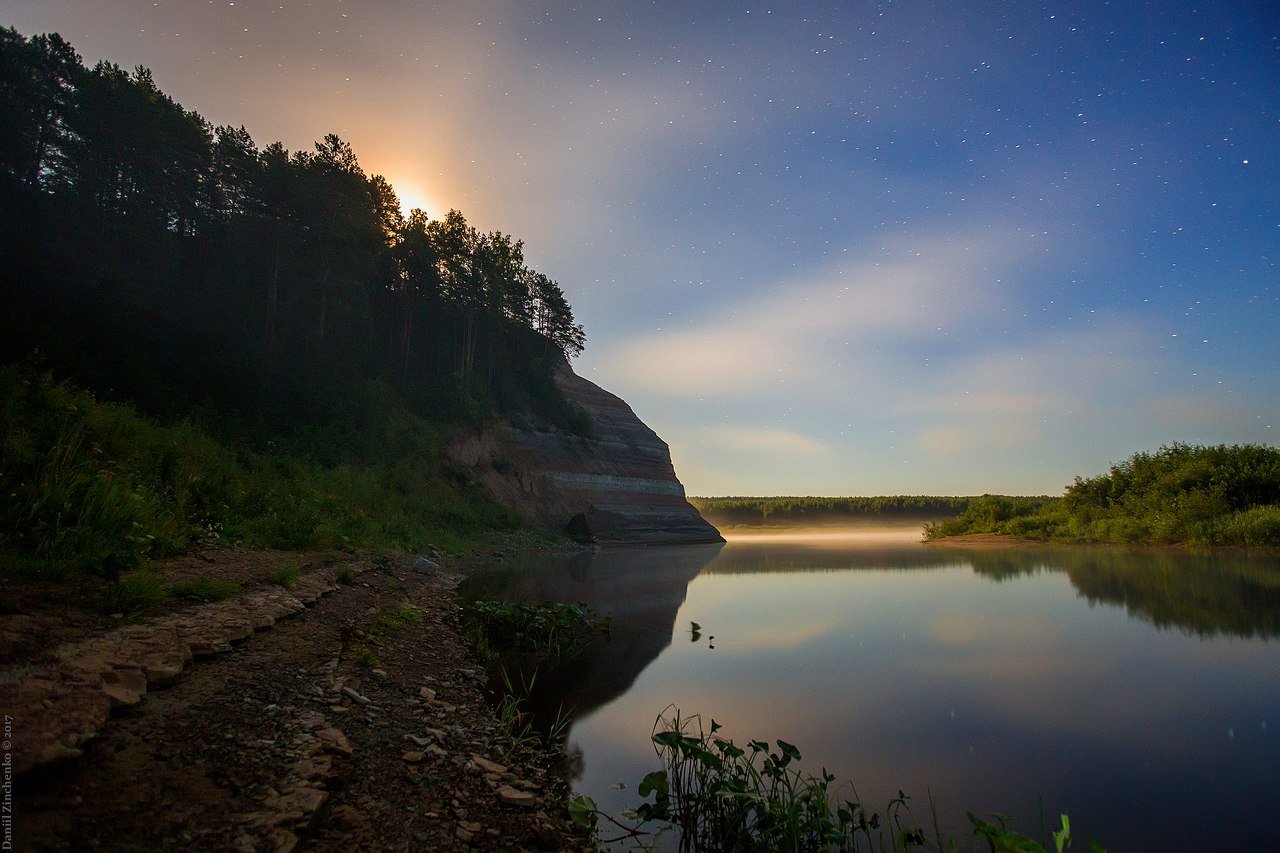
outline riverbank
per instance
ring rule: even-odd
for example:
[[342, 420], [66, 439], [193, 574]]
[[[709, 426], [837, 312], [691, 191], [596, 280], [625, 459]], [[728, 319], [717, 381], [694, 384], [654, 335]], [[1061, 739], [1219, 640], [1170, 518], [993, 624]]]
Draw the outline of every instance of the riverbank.
[[19, 768], [50, 758], [15, 778], [13, 838], [19, 849], [63, 850], [591, 849], [566, 817], [567, 779], [557, 756], [513, 752], [487, 696], [483, 670], [461, 637], [455, 587], [470, 564], [442, 559], [431, 563], [398, 554], [223, 551], [184, 558], [163, 567], [172, 582], [210, 577], [239, 582], [242, 592], [223, 601], [187, 606], [135, 621], [92, 613], [82, 591], [44, 597], [10, 578], [2, 585], [7, 614], [0, 617], [0, 703], [13, 719], [12, 738]]
[[967, 534], [923, 540], [923, 544], [936, 547], [947, 547], [987, 549], [1032, 548], [1047, 547], [1048, 543], [1036, 540], [1020, 538], [1009, 534], [986, 533]]

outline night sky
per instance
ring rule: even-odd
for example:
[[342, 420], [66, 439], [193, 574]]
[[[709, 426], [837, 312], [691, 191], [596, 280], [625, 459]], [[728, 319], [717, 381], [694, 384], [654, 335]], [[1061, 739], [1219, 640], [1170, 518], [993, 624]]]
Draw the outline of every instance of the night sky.
[[387, 175], [407, 203], [437, 216], [456, 206], [479, 228], [524, 238], [528, 263], [561, 283], [589, 337], [576, 370], [626, 399], [671, 445], [678, 473], [691, 494], [1058, 493], [1072, 478], [1170, 442], [1277, 442], [1280, 398], [1280, 7], [1275, 2], [951, 3], [472, 3], [210, 0], [0, 0], [0, 22], [27, 34], [60, 31], [86, 59], [149, 66], [162, 90], [216, 124], [245, 125], [260, 146], [278, 140], [297, 150], [334, 131], [351, 142], [367, 172]]

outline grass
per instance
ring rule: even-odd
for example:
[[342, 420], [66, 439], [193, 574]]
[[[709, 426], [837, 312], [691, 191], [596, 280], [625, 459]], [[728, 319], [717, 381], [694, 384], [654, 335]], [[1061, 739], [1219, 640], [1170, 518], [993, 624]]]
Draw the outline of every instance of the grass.
[[[433, 543], [458, 553], [520, 526], [516, 518], [450, 471], [441, 454], [448, 428], [412, 415], [371, 382], [367, 395], [369, 437], [348, 441], [341, 424], [259, 446], [244, 436], [222, 438], [188, 421], [163, 425], [143, 417], [128, 406], [96, 400], [91, 394], [27, 366], [0, 367], [0, 571], [55, 578], [88, 574], [112, 581], [154, 559], [198, 548], [226, 546], [293, 549], [350, 547], [397, 548], [414, 553]], [[230, 437], [244, 426], [221, 422]]]
[[202, 575], [194, 580], [182, 582], [172, 585], [171, 592], [176, 597], [203, 602], [219, 601], [231, 598], [239, 594], [241, 590], [240, 584], [233, 581], [218, 578], [207, 575]]
[[528, 702], [537, 682], [538, 671], [535, 667], [527, 676], [523, 671], [519, 676], [519, 685], [514, 684], [506, 668], [501, 669], [503, 687], [496, 711], [502, 739], [506, 744], [504, 751], [504, 759], [509, 760], [520, 755], [533, 755], [558, 750], [566, 736], [571, 719], [566, 709], [562, 705], [555, 718], [545, 726], [545, 730], [538, 728], [531, 712], [527, 710]]
[[287, 589], [292, 587], [297, 581], [300, 575], [300, 569], [298, 565], [292, 563], [288, 563], [278, 567], [272, 571], [270, 578], [271, 583]]
[[545, 601], [540, 603], [480, 600], [471, 602], [464, 610], [468, 637], [484, 658], [519, 659], [536, 662], [568, 660], [578, 654], [597, 636], [609, 636], [610, 622], [608, 615], [602, 617], [584, 603], [572, 604]]
[[916, 521], [954, 516], [965, 510], [975, 498], [951, 496], [897, 496], [848, 497], [690, 497], [689, 501], [712, 523], [736, 526], [796, 526], [861, 522]]
[[159, 611], [169, 593], [168, 587], [163, 577], [148, 570], [136, 570], [124, 574], [108, 587], [101, 597], [98, 604], [100, 610], [105, 613], [120, 613], [132, 615], [147, 615]]
[[[602, 842], [608, 844], [629, 840], [643, 846], [646, 836], [674, 830], [680, 850], [713, 853], [733, 851], [933, 851], [951, 853], [960, 849], [957, 839], [944, 836], [934, 815], [931, 834], [911, 818], [907, 795], [900, 791], [883, 810], [870, 810], [854, 797], [840, 799], [831, 787], [836, 777], [823, 770], [817, 776], [797, 768], [802, 756], [796, 746], [785, 741], [751, 740], [743, 747], [717, 734], [721, 727], [713, 720], [707, 732], [699, 716], [685, 717], [676, 709], [669, 709], [656, 720], [651, 738], [663, 767], [646, 775], [636, 790], [645, 801], [629, 814], [630, 825], [601, 812], [591, 798], [579, 795], [570, 805], [571, 818], [583, 828], [599, 831], [601, 817], [621, 833]], [[1060, 827], [1042, 844], [1009, 828], [1000, 815], [989, 821], [969, 813], [975, 836], [985, 842], [993, 853], [1062, 853], [1074, 843], [1068, 818], [1063, 814]], [[1102, 846], [1087, 840], [1089, 850], [1104, 853]]]

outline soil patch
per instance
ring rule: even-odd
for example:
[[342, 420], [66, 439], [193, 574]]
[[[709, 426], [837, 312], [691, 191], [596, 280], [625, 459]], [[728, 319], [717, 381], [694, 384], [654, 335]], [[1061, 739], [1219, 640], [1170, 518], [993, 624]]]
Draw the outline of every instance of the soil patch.
[[[167, 686], [111, 682], [103, 689], [127, 686], [143, 694], [116, 705], [110, 720], [73, 754], [15, 778], [13, 839], [17, 849], [56, 850], [311, 850], [592, 849], [566, 818], [567, 783], [557, 756], [514, 754], [486, 694], [484, 672], [459, 634], [458, 566], [433, 567], [409, 557], [354, 554], [277, 555], [254, 552], [217, 553], [188, 559], [173, 571], [233, 578], [247, 588], [242, 599], [267, 601], [279, 609], [283, 592], [263, 586], [285, 560], [303, 564], [298, 586], [319, 590], [307, 607], [186, 663]], [[6, 707], [23, 674], [65, 662], [67, 643], [79, 649], [115, 632], [137, 636], [164, 618], [193, 619], [219, 601], [121, 627], [120, 621], [84, 613], [80, 622], [47, 625], [9, 647], [25, 652], [5, 670], [1, 696]], [[13, 737], [19, 743], [43, 721], [15, 717]], [[333, 573], [345, 564], [355, 566], [353, 583], [332, 584]]]

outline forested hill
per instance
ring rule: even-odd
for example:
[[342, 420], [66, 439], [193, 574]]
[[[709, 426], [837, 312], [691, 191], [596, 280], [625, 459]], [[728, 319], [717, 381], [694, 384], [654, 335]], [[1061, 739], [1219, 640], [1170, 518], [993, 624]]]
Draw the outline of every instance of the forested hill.
[[449, 419], [480, 418], [487, 412], [537, 410], [555, 420], [572, 419], [549, 378], [552, 366], [581, 351], [585, 338], [558, 283], [524, 265], [521, 241], [500, 232], [480, 233], [455, 210], [435, 221], [419, 210], [403, 215], [394, 190], [382, 176], [366, 174], [348, 143], [331, 134], [309, 151], [288, 151], [277, 142], [260, 149], [243, 127], [215, 127], [165, 94], [145, 67], [130, 72], [106, 61], [88, 69], [68, 43], [56, 35], [30, 37], [0, 29], [0, 328], [0, 361], [38, 360], [43, 367], [107, 397], [132, 401], [149, 413], [230, 415], [286, 431], [326, 420], [371, 381], [386, 384], [416, 413]]

